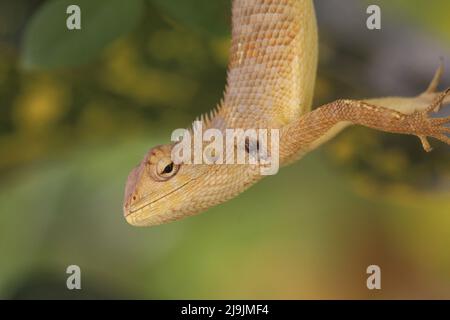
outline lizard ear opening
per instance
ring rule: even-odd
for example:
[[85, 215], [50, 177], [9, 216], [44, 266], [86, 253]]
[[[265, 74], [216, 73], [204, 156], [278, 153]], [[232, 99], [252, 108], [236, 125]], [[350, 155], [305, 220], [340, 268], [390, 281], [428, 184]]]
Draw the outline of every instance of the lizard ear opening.
[[249, 154], [253, 154], [259, 152], [260, 147], [259, 143], [259, 139], [250, 141], [251, 140], [247, 137], [245, 140], [245, 151]]

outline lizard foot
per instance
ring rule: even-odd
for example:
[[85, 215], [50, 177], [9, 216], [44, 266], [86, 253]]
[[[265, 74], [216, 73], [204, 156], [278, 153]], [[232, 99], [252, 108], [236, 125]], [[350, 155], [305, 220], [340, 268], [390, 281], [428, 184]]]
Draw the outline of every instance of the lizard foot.
[[[450, 96], [450, 88], [438, 94], [428, 107], [422, 111], [417, 111], [407, 116], [406, 120], [411, 134], [417, 135], [421, 141], [424, 150], [428, 152], [433, 149], [427, 139], [428, 137], [432, 137], [450, 145], [450, 137], [446, 135], [450, 133], [450, 127], [445, 126], [446, 124], [450, 124], [450, 116], [437, 118], [431, 117], [431, 114], [439, 111], [443, 104], [447, 103]], [[431, 95], [431, 92], [427, 93]]]

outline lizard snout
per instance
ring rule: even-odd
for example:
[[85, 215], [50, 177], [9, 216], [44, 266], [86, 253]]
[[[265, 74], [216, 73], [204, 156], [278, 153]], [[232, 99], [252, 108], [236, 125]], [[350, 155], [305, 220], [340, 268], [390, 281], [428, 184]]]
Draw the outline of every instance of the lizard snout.
[[131, 213], [130, 209], [133, 204], [136, 200], [137, 198], [135, 194], [130, 194], [128, 198], [126, 199], [124, 204], [123, 211], [124, 217], [126, 217]]
[[136, 201], [138, 201], [139, 197], [137, 189], [137, 184], [140, 171], [140, 166], [138, 166], [133, 169], [129, 175], [127, 183], [125, 190], [123, 208], [123, 213], [125, 217], [129, 215], [131, 212], [130, 208], [131, 208]]

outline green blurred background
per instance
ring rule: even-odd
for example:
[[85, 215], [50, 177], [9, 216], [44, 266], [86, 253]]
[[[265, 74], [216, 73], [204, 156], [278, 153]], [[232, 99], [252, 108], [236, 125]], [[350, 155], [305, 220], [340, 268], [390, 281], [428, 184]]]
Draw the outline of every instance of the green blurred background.
[[[434, 152], [425, 155], [417, 138], [385, 134], [362, 128], [352, 128], [301, 161], [268, 178], [235, 199], [195, 217], [152, 228], [133, 228], [122, 217], [122, 198], [127, 174], [152, 145], [168, 142], [172, 129], [188, 126], [195, 117], [217, 105], [224, 87], [229, 44], [230, 1], [226, 0], [54, 0], [0, 0], [0, 298], [159, 298], [267, 298], [271, 299], [326, 298], [450, 298], [450, 148], [433, 140]], [[332, 0], [315, 2], [320, 30], [320, 60], [314, 106], [339, 98], [357, 98], [387, 95], [416, 95], [425, 89], [441, 57], [450, 62], [450, 3], [444, 0], [384, 1]], [[79, 3], [82, 11], [82, 31], [66, 31], [66, 6]], [[370, 31], [365, 28], [367, 4], [379, 4], [382, 9], [382, 30]], [[366, 267], [374, 263], [382, 267], [382, 290], [369, 291], [366, 287]], [[82, 291], [66, 290], [66, 267], [75, 263], [82, 269]], [[448, 75], [442, 85], [450, 85]]]

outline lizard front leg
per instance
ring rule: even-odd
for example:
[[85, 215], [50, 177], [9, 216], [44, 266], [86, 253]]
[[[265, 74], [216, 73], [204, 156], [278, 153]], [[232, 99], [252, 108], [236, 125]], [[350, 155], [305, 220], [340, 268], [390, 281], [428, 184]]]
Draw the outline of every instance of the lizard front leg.
[[[284, 164], [293, 160], [293, 155], [298, 157], [310, 151], [328, 140], [344, 127], [352, 124], [361, 125], [383, 131], [395, 133], [415, 135], [419, 137], [425, 150], [430, 151], [431, 147], [426, 137], [432, 137], [450, 145], [450, 138], [446, 135], [450, 133], [450, 129], [444, 125], [450, 123], [450, 117], [434, 118], [430, 114], [438, 111], [450, 93], [450, 88], [445, 91], [435, 95], [434, 100], [423, 109], [410, 112], [401, 112], [392, 107], [388, 108], [371, 102], [359, 100], [338, 100], [318, 108], [281, 129], [280, 136], [280, 159]], [[382, 102], [382, 99], [372, 100]], [[395, 100], [390, 99], [387, 104]]]

